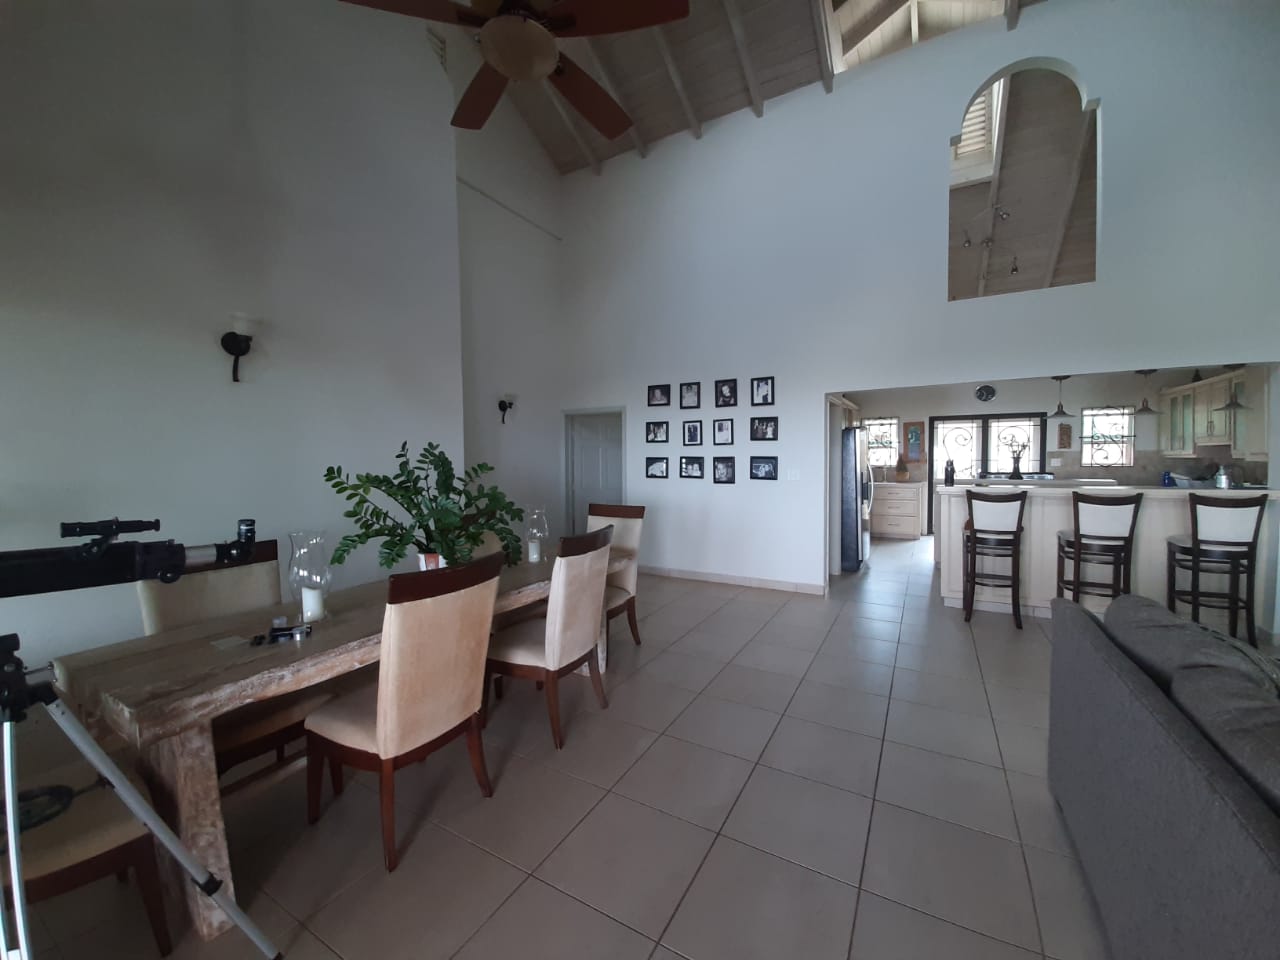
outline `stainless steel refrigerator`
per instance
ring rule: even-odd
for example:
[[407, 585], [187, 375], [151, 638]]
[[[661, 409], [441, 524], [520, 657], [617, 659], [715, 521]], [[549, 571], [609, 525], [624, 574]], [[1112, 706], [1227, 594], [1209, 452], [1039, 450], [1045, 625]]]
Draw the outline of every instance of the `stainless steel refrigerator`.
[[867, 433], [861, 426], [842, 430], [841, 511], [841, 570], [847, 573], [858, 572], [870, 554], [870, 510], [874, 495], [874, 482], [868, 461]]

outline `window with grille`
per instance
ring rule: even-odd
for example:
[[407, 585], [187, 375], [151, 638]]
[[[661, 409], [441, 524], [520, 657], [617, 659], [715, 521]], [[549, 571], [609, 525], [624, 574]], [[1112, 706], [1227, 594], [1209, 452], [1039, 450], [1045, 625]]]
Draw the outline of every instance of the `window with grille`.
[[1012, 472], [1014, 455], [1019, 455], [1019, 467], [1022, 473], [1042, 473], [1043, 427], [1043, 417], [1020, 416], [1009, 418], [992, 417], [988, 421], [987, 428], [988, 450], [987, 454], [988, 472], [999, 474]]
[[870, 466], [891, 467], [896, 464], [899, 453], [899, 419], [895, 418], [866, 419], [862, 421], [868, 437], [868, 461]]
[[953, 460], [957, 480], [978, 479], [981, 474], [1005, 474], [1013, 472], [1013, 453], [1020, 453], [1019, 468], [1023, 473], [1042, 473], [1045, 453], [1045, 415], [1041, 413], [998, 416], [946, 417], [931, 418], [933, 441], [931, 453], [933, 477], [940, 482], [943, 478], [947, 459]]
[[1082, 413], [1081, 437], [1082, 447], [1082, 466], [1104, 467], [1123, 466], [1132, 466], [1134, 461], [1135, 431], [1134, 407], [1130, 406], [1115, 407], [1083, 408]]
[[933, 476], [939, 483], [944, 479], [946, 460], [952, 460], [957, 480], [975, 480], [982, 467], [982, 444], [983, 420], [979, 418], [939, 420], [934, 423]]

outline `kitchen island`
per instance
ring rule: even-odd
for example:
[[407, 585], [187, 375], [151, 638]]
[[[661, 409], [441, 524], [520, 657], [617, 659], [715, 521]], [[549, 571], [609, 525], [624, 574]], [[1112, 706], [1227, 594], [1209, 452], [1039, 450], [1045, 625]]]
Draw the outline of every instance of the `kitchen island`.
[[[1018, 484], [1006, 482], [989, 486], [936, 486], [940, 509], [934, 523], [941, 569], [941, 592], [945, 605], [959, 607], [963, 604], [963, 528], [967, 518], [965, 489], [988, 489], [996, 493], [1026, 488], [1028, 494], [1023, 520], [1021, 595], [1023, 614], [1049, 617], [1050, 602], [1056, 595], [1056, 555], [1058, 531], [1073, 529], [1072, 492], [1125, 496], [1139, 491], [1145, 494], [1137, 517], [1132, 574], [1132, 592], [1164, 603], [1166, 598], [1166, 543], [1169, 536], [1190, 535], [1189, 490], [1177, 488], [1055, 483], [1051, 486], [1037, 483]], [[1251, 489], [1206, 489], [1193, 492], [1237, 498], [1266, 493], [1271, 499], [1263, 518], [1260, 538], [1255, 613], [1259, 627], [1275, 630], [1277, 547], [1277, 525], [1280, 520], [1280, 492]], [[975, 609], [1010, 612], [1009, 591], [978, 586], [975, 598]], [[1086, 598], [1085, 605], [1097, 611], [1106, 607], [1106, 598]], [[1005, 561], [979, 560], [985, 569]]]

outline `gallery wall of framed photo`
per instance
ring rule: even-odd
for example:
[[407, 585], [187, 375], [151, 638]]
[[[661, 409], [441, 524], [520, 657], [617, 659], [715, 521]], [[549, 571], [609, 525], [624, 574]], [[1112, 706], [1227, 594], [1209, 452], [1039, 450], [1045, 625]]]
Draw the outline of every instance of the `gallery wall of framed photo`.
[[[779, 441], [779, 417], [767, 410], [776, 403], [776, 385], [774, 376], [746, 377], [743, 415], [739, 416], [739, 378], [649, 384], [647, 388], [647, 415], [644, 422], [645, 478], [654, 480], [671, 478], [670, 456], [665, 449], [650, 445], [680, 443], [682, 453], [677, 456], [676, 478], [702, 480], [709, 476], [714, 484], [736, 484], [738, 475], [737, 445], [741, 443], [746, 460], [745, 477], [750, 480], [775, 481], [779, 478], [778, 457], [769, 453], [766, 445]], [[706, 436], [715, 449], [708, 473], [704, 454], [683, 449], [704, 446]], [[673, 407], [673, 395], [680, 411], [674, 442], [672, 436], [673, 416], [660, 408]], [[709, 384], [704, 408], [704, 383]], [[709, 432], [703, 432], [709, 420]]]

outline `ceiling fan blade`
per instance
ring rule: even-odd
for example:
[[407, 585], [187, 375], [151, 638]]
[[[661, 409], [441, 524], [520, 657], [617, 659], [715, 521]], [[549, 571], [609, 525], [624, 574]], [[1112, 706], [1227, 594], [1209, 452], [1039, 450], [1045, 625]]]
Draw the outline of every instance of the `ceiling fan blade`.
[[547, 79], [589, 123], [607, 139], [612, 140], [619, 136], [632, 126], [632, 120], [612, 96], [572, 59], [562, 53], [558, 65]]
[[689, 0], [559, 0], [544, 13], [544, 23], [551, 32], [561, 37], [577, 37], [616, 33], [646, 28], [686, 18], [689, 14]]
[[468, 129], [477, 130], [483, 127], [494, 110], [508, 84], [508, 79], [485, 62], [480, 68], [464, 93], [456, 109], [451, 122], [453, 126]]
[[490, 18], [468, 7], [448, 0], [344, 0], [348, 3], [422, 19], [475, 28], [482, 26]]

